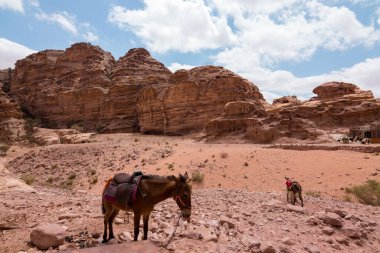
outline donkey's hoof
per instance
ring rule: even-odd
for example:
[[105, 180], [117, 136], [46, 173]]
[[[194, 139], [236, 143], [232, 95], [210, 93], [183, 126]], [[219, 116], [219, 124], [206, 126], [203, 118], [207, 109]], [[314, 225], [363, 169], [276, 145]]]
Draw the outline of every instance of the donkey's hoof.
[[108, 240], [107, 239], [103, 239], [102, 242], [104, 244], [108, 242]]

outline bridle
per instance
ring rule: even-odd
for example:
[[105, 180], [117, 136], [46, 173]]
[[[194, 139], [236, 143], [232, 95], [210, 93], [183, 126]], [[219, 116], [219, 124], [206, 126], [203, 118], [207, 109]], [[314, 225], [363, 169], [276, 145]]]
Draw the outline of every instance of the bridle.
[[179, 186], [177, 185], [175, 192], [174, 196], [173, 194], [173, 199], [175, 200], [178, 205], [179, 202], [182, 206], [182, 207], [179, 205], [181, 209], [186, 209], [191, 208], [191, 204], [190, 206], [186, 205], [182, 198], [181, 197], [179, 193]]

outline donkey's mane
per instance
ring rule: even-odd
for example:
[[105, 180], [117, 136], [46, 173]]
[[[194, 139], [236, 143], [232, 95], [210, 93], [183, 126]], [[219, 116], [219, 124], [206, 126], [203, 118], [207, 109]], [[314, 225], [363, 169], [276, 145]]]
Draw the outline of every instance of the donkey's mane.
[[149, 179], [159, 181], [165, 181], [170, 180], [170, 176], [163, 176], [151, 174], [147, 175], [145, 175], [144, 174], [143, 179]]

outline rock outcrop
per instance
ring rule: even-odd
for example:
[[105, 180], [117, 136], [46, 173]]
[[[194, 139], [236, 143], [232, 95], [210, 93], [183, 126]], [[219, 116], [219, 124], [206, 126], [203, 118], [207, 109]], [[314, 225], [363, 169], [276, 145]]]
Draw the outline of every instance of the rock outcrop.
[[102, 120], [104, 124], [102, 131], [109, 132], [133, 132], [139, 130], [139, 126], [136, 102], [137, 97], [141, 88], [149, 86], [158, 86], [166, 83], [172, 74], [163, 64], [152, 58], [148, 51], [142, 48], [130, 49], [127, 54], [119, 59], [114, 66], [111, 73], [112, 84], [106, 97], [104, 103], [102, 110]]
[[231, 103], [225, 106], [223, 116], [212, 120], [206, 125], [205, 132], [206, 135], [213, 138], [226, 135], [237, 134], [243, 134], [248, 140], [259, 143], [282, 142], [290, 142], [293, 140], [305, 140], [309, 142], [329, 142], [326, 131], [338, 128], [347, 128], [358, 126], [368, 125], [378, 120], [380, 115], [380, 105], [379, 101], [375, 100], [371, 91], [363, 91], [355, 85], [344, 83], [332, 82], [323, 84], [313, 90], [318, 96], [314, 97], [308, 101], [302, 102], [293, 96], [289, 97], [284, 97], [274, 100], [273, 104], [264, 111], [258, 109], [247, 102]]
[[178, 134], [202, 130], [207, 123], [214, 118], [219, 116], [223, 111], [225, 104], [234, 101], [249, 101], [258, 108], [262, 109], [267, 104], [257, 87], [247, 80], [221, 67], [206, 66], [194, 68], [190, 70], [179, 70], [174, 73], [166, 85], [160, 86], [150, 86], [142, 89], [137, 101], [140, 129], [144, 133], [155, 133]]
[[102, 50], [101, 48], [85, 43], [78, 43], [73, 45], [65, 51], [59, 50], [47, 50], [33, 54], [22, 60], [17, 61], [15, 70], [13, 71], [11, 84], [10, 93], [18, 102], [23, 110], [28, 114], [41, 119], [45, 126], [64, 128], [69, 127], [73, 124], [80, 123], [85, 128], [92, 128], [97, 127], [99, 119], [99, 114], [101, 107], [111, 85], [111, 80], [110, 75], [111, 69], [115, 62], [111, 54]]
[[326, 132], [336, 128], [345, 128], [368, 125], [378, 120], [380, 113], [380, 101], [375, 99], [371, 91], [364, 91], [353, 84], [337, 82], [324, 83], [312, 91], [317, 95], [308, 101], [302, 102], [294, 96], [287, 96], [274, 100], [272, 105], [268, 105], [257, 87], [247, 80], [221, 67], [207, 66], [194, 68], [190, 70], [178, 70], [174, 74], [142, 48], [132, 49], [116, 62], [110, 53], [88, 43], [78, 43], [65, 50], [47, 50], [33, 54], [16, 63], [16, 69], [0, 71], [0, 87], [11, 97], [17, 101], [25, 116], [41, 120], [43, 128], [80, 128], [86, 131], [109, 132], [134, 132], [166, 134], [183, 134], [205, 130], [205, 135], [211, 137], [237, 134], [253, 142], [264, 143], [289, 141], [293, 139], [320, 142], [326, 141]]
[[22, 114], [18, 105], [5, 93], [0, 89], [0, 142], [10, 143], [16, 141], [20, 141], [25, 138], [26, 133], [25, 128], [25, 122], [22, 118]]
[[0, 90], [3, 90], [4, 92], [8, 92], [10, 87], [11, 77], [12, 73], [12, 69], [8, 68], [9, 69], [0, 70]]

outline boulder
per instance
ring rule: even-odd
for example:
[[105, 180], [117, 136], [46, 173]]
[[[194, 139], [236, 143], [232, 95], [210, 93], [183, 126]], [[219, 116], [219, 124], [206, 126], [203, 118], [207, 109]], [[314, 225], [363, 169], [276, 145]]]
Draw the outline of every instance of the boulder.
[[341, 227], [343, 226], [343, 222], [340, 216], [335, 213], [329, 212], [328, 212], [324, 215], [323, 220], [323, 222], [326, 224], [336, 227]]
[[46, 250], [50, 248], [51, 247], [57, 247], [63, 244], [64, 242], [66, 231], [63, 227], [57, 224], [43, 224], [33, 229], [30, 235], [31, 242], [38, 248], [42, 250]]

